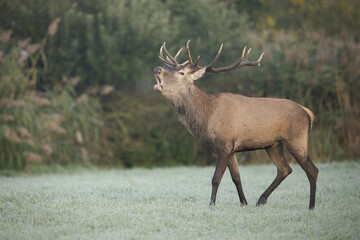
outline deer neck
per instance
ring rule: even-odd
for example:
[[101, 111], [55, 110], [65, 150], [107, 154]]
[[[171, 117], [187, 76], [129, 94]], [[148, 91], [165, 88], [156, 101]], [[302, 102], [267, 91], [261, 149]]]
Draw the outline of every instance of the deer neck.
[[190, 133], [201, 141], [205, 141], [206, 135], [207, 130], [208, 120], [211, 115], [213, 111], [214, 105], [214, 97], [204, 92], [194, 85], [193, 85], [184, 92], [180, 94], [175, 101], [170, 101], [178, 113], [179, 117], [181, 121], [188, 129]]

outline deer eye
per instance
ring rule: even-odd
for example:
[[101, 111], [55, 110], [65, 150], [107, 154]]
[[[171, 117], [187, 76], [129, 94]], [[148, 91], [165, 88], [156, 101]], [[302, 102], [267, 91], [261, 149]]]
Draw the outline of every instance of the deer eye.
[[184, 75], [184, 72], [180, 71], [179, 74]]

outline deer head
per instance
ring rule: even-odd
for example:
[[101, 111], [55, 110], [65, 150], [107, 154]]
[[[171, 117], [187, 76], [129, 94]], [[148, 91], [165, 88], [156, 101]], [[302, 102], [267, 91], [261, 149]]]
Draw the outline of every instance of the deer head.
[[[264, 53], [254, 62], [247, 61], [251, 48], [246, 53], [246, 47], [244, 47], [241, 58], [233, 64], [225, 67], [215, 68], [214, 67], [222, 51], [223, 44], [221, 44], [217, 54], [211, 63], [205, 67], [201, 67], [198, 65], [200, 56], [199, 55], [195, 63], [192, 60], [189, 44], [190, 40], [186, 44], [188, 58], [185, 62], [180, 64], [176, 61], [183, 49], [182, 47], [173, 58], [167, 50], [164, 42], [160, 49], [160, 60], [164, 63], [164, 67], [156, 67], [154, 71], [157, 83], [154, 87], [154, 89], [159, 91], [166, 97], [176, 96], [186, 91], [194, 85], [194, 81], [200, 79], [207, 72], [215, 73], [229, 71], [245, 66], [259, 66]], [[166, 55], [166, 59], [164, 58], [163, 51]]]

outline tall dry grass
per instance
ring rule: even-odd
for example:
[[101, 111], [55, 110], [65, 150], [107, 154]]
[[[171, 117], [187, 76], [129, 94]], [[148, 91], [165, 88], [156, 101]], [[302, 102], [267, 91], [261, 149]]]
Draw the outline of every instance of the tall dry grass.
[[0, 37], [0, 142], [0, 169], [10, 169], [31, 171], [33, 166], [37, 164], [67, 164], [71, 163], [90, 164], [96, 156], [91, 147], [98, 140], [101, 124], [100, 116], [101, 108], [98, 101], [87, 95], [78, 98], [74, 90], [74, 85], [81, 81], [80, 77], [70, 77], [56, 85], [53, 89], [42, 91], [37, 90], [36, 86], [39, 79], [39, 72], [43, 71], [46, 59], [45, 50], [47, 41], [56, 34], [57, 25], [61, 19], [55, 19], [50, 26], [41, 44], [33, 43], [28, 39], [15, 41], [11, 36], [11, 31], [4, 32]]

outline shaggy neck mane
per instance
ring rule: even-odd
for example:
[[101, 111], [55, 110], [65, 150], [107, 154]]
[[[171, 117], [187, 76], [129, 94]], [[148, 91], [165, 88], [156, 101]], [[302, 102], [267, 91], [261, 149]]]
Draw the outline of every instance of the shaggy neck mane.
[[171, 101], [170, 101], [178, 113], [179, 117], [181, 121], [188, 129], [190, 133], [201, 141], [205, 141], [207, 129], [208, 121], [213, 111], [214, 105], [214, 97], [207, 94], [195, 86], [193, 86], [187, 90], [187, 91]]

